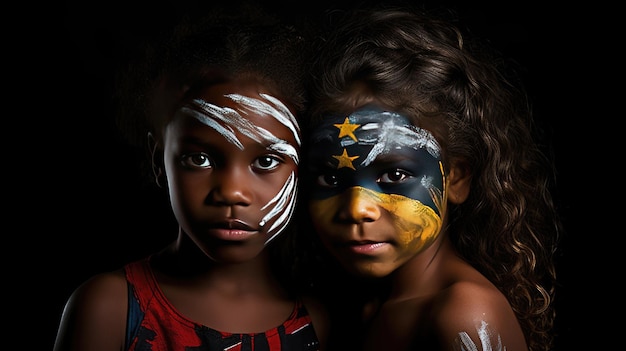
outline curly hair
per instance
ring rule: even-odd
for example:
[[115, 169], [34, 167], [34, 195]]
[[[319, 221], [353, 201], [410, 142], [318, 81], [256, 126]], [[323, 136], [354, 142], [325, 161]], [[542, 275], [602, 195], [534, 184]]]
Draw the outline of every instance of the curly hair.
[[556, 277], [554, 258], [561, 230], [556, 205], [551, 194], [555, 181], [554, 164], [539, 139], [541, 131], [533, 116], [530, 100], [519, 77], [501, 54], [477, 38], [469, 38], [454, 21], [415, 9], [379, 8], [372, 11], [353, 10], [349, 19], [339, 22], [339, 26], [325, 36], [321, 45], [323, 52], [315, 64], [314, 75], [311, 79], [313, 104], [310, 109], [311, 123], [316, 123], [316, 117], [342, 107], [354, 84], [364, 84], [372, 94], [385, 105], [414, 117], [413, 124], [430, 129], [441, 143], [446, 164], [460, 160], [471, 168], [472, 181], [469, 197], [464, 203], [450, 208], [448, 231], [457, 250], [464, 258], [497, 286], [508, 299], [524, 331], [530, 351], [550, 350], [554, 342], [553, 333], [555, 315], [554, 304]]

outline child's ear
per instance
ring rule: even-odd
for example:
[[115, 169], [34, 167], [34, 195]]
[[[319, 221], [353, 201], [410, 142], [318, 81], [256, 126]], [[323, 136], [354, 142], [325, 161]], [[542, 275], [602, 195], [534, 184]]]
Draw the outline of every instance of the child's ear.
[[453, 164], [448, 175], [448, 201], [457, 205], [463, 203], [469, 195], [471, 182], [471, 172], [469, 166], [463, 162], [453, 162]]
[[165, 176], [163, 154], [161, 150], [160, 146], [155, 136], [152, 132], [149, 132], [147, 136], [148, 138], [148, 144], [150, 152], [151, 158], [151, 162], [152, 170], [156, 183], [159, 187], [163, 187], [166, 184], [161, 184], [165, 181]]

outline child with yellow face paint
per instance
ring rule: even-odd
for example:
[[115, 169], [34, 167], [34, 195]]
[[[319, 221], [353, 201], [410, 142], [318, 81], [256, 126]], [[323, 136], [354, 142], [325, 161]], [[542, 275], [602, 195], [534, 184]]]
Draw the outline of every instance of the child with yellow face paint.
[[469, 39], [449, 23], [416, 12], [381, 8], [376, 11], [352, 11], [352, 17], [344, 18], [325, 36], [313, 74], [313, 95], [307, 141], [305, 193], [312, 227], [329, 257], [320, 263], [317, 284], [335, 312], [337, 349], [388, 350], [505, 350], [509, 351], [550, 350], [553, 342], [555, 268], [552, 259], [561, 225], [549, 191], [552, 166], [534, 139], [530, 114], [523, 90], [516, 88], [484, 50], [474, 50]]
[[[315, 219], [314, 224], [326, 246], [332, 249], [338, 260], [349, 270], [359, 275], [382, 277], [389, 275], [431, 245], [440, 234], [445, 210], [446, 178], [441, 159], [441, 150], [435, 138], [426, 130], [413, 126], [407, 118], [397, 113], [388, 111], [376, 106], [364, 106], [346, 116], [342, 114], [326, 118], [313, 130], [310, 138], [312, 153], [309, 158], [311, 173], [317, 175], [315, 183], [316, 191], [310, 195], [310, 212]], [[367, 221], [384, 225], [371, 232], [359, 231], [357, 226], [346, 226], [346, 222]]]

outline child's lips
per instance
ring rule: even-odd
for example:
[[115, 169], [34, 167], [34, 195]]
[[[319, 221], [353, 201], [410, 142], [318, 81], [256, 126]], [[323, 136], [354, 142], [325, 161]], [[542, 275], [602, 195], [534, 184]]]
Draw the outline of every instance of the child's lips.
[[362, 254], [375, 254], [386, 248], [390, 245], [388, 242], [366, 241], [352, 241], [344, 245], [347, 249], [355, 253]]
[[213, 234], [212, 235], [221, 240], [230, 241], [241, 241], [246, 239], [258, 233], [258, 231], [250, 231], [218, 228], [214, 228], [209, 231]]
[[261, 229], [255, 228], [243, 221], [238, 219], [228, 219], [213, 224], [209, 230], [217, 238], [223, 240], [234, 241], [232, 240], [238, 241], [243, 240], [258, 233]]
[[255, 228], [248, 224], [244, 221], [239, 219], [230, 219], [218, 224], [218, 226], [219, 227], [226, 229], [238, 230], [247, 231], [257, 231], [260, 229], [256, 228]]

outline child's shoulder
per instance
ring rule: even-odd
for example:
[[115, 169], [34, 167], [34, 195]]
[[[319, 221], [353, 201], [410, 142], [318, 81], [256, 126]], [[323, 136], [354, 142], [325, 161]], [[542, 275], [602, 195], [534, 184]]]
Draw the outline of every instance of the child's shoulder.
[[71, 295], [65, 307], [60, 327], [58, 345], [65, 345], [72, 344], [83, 345], [87, 348], [96, 344], [104, 347], [117, 348], [123, 345], [126, 321], [127, 307], [127, 286], [123, 270], [118, 270], [113, 272], [101, 273], [90, 278], [80, 285]]
[[112, 272], [100, 273], [90, 278], [79, 286], [73, 293], [68, 301], [68, 305], [79, 307], [80, 315], [98, 320], [101, 320], [111, 315], [117, 311], [124, 314], [125, 319], [127, 300], [127, 286], [125, 276], [122, 270], [118, 270]]
[[430, 317], [436, 333], [441, 336], [443, 340], [455, 340], [463, 343], [464, 349], [475, 349], [471, 346], [482, 345], [483, 349], [502, 350], [526, 350], [523, 333], [513, 310], [504, 294], [485, 278], [479, 279], [465, 279], [456, 281], [438, 293], [432, 301]]
[[[453, 316], [455, 320], [462, 320], [466, 317], [473, 321], [476, 315], [487, 316], [491, 315], [495, 316], [506, 315], [513, 312], [505, 296], [491, 283], [486, 279], [472, 279], [470, 280], [462, 280], [456, 281], [440, 291], [433, 300], [434, 311], [439, 318], [447, 319]], [[512, 313], [511, 318], [515, 318]]]
[[116, 271], [100, 273], [93, 276], [88, 279], [75, 289], [68, 301], [68, 305], [80, 305], [84, 311], [85, 307], [91, 310], [88, 314], [101, 311], [105, 312], [111, 308], [111, 305], [116, 305], [121, 301], [126, 301], [127, 295], [126, 280], [123, 270], [116, 270]]

